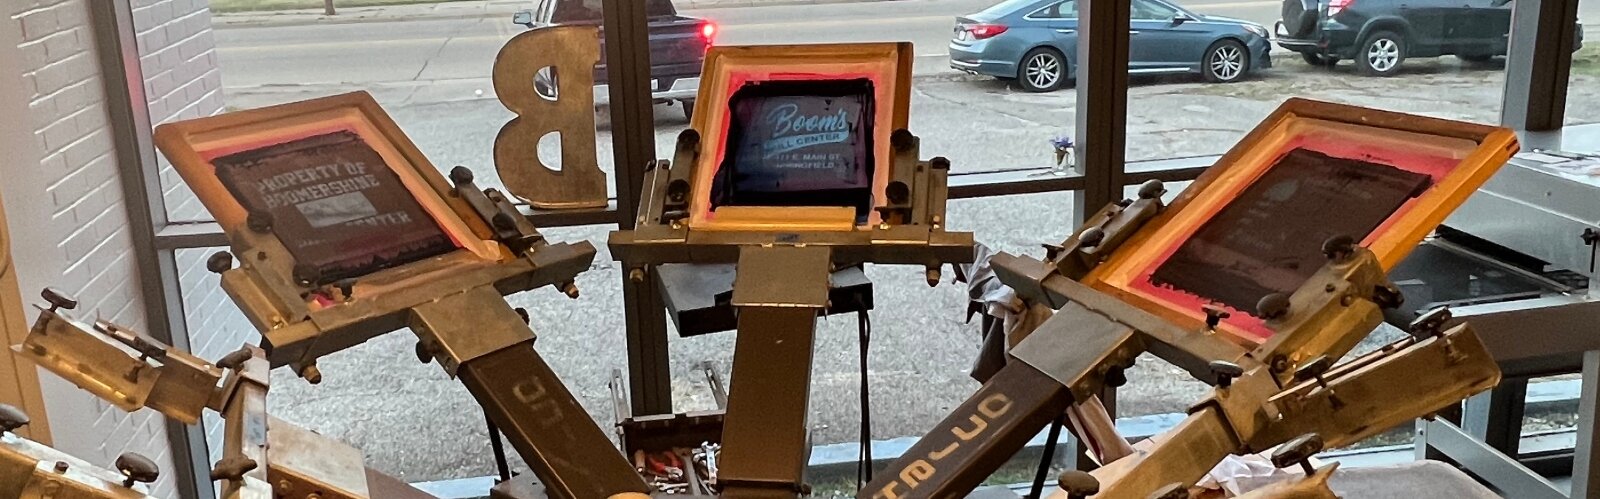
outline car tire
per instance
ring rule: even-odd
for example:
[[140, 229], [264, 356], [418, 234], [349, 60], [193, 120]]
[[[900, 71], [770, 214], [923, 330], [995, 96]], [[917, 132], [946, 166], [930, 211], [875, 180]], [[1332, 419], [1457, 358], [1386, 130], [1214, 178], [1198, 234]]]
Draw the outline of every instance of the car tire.
[[1301, 52], [1300, 54], [1305, 62], [1310, 65], [1318, 67], [1330, 68], [1335, 66], [1339, 62], [1339, 58], [1335, 56], [1325, 55], [1309, 52]]
[[1056, 90], [1062, 86], [1067, 78], [1068, 66], [1066, 59], [1060, 52], [1048, 47], [1039, 47], [1028, 51], [1022, 58], [1018, 65], [1018, 75], [1017, 80], [1022, 89], [1029, 92], [1048, 92]]
[[1457, 54], [1456, 57], [1463, 61], [1478, 64], [1490, 62], [1494, 57], [1493, 55], [1483, 54]]
[[1363, 40], [1356, 58], [1357, 65], [1362, 73], [1371, 76], [1389, 77], [1398, 74], [1399, 69], [1406, 56], [1406, 45], [1404, 39], [1399, 34], [1389, 31], [1378, 31], [1369, 35]]
[[1230, 83], [1242, 80], [1248, 73], [1250, 65], [1250, 56], [1248, 51], [1242, 43], [1231, 39], [1224, 39], [1214, 43], [1204, 52], [1204, 56], [1201, 62], [1201, 72], [1206, 81], [1216, 83]]
[[686, 121], [691, 121], [694, 113], [695, 101], [694, 99], [686, 99], [680, 101], [679, 104], [682, 108], [682, 113]]

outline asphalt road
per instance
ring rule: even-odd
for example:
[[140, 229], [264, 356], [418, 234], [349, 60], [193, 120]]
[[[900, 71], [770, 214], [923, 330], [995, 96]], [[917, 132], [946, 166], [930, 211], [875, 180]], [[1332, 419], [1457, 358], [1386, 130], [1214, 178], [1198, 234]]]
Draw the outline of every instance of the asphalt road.
[[[458, 19], [266, 27], [227, 27], [215, 31], [225, 87], [242, 88], [280, 85], [444, 81], [488, 78], [497, 52], [508, 38], [525, 30], [503, 18], [486, 19]], [[910, 41], [916, 46], [918, 75], [948, 71], [946, 49], [955, 17], [982, 10], [995, 0], [903, 0], [897, 1], [715, 9], [685, 12], [716, 21], [720, 27], [718, 44], [773, 44], [831, 42]], [[1183, 2], [1199, 12], [1237, 17], [1269, 25], [1277, 19], [1277, 0], [1220, 1], [1206, 0]]]

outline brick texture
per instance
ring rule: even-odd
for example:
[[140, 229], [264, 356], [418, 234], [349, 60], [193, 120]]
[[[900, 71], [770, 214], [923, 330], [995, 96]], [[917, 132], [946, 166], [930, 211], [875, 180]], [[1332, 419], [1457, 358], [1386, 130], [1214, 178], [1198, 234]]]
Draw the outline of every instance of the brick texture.
[[[141, 330], [147, 321], [139, 290], [142, 283], [133, 262], [132, 244], [108, 119], [102, 74], [89, 21], [88, 0], [14, 0], [0, 3], [0, 30], [15, 31], [1, 39], [16, 43], [23, 60], [22, 66], [1, 68], [0, 90], [27, 95], [27, 117], [7, 117], [9, 133], [32, 133], [40, 157], [9, 157], [0, 185], [7, 208], [19, 283], [25, 297], [36, 297], [40, 288], [51, 285], [78, 296], [81, 304], [76, 314], [82, 317], [101, 317]], [[56, 447], [108, 468], [122, 452], [137, 451], [153, 459], [165, 470], [173, 469], [162, 416], [147, 410], [129, 415], [49, 374], [41, 376]], [[175, 490], [170, 472], [152, 487], [157, 495], [168, 496]]]
[[[76, 295], [82, 304], [76, 313], [81, 317], [102, 317], [136, 329], [146, 329], [145, 309], [139, 290], [150, 283], [137, 273], [111, 131], [105, 101], [104, 81], [89, 17], [88, 1], [130, 1], [150, 115], [155, 123], [212, 115], [222, 111], [221, 83], [207, 0], [8, 0], [0, 5], [0, 40], [16, 44], [24, 65], [0, 69], [0, 92], [19, 92], [28, 98], [28, 116], [9, 120], [3, 133], [31, 133], [40, 155], [36, 158], [10, 157], [0, 184], [7, 210], [19, 283], [25, 297], [36, 297], [37, 290], [51, 285]], [[49, 374], [42, 376], [56, 447], [107, 467], [121, 453], [135, 450], [155, 460], [165, 471], [174, 469], [162, 417], [148, 409], [129, 415]], [[215, 276], [204, 271], [204, 260], [210, 251], [188, 250], [177, 254], [192, 347], [201, 357], [214, 359], [256, 337], [219, 289]], [[162, 197], [174, 219], [203, 218], [204, 210], [165, 161], [161, 162]], [[220, 450], [221, 426], [214, 416], [206, 421], [212, 449]], [[174, 495], [171, 472], [151, 487], [157, 497]]]

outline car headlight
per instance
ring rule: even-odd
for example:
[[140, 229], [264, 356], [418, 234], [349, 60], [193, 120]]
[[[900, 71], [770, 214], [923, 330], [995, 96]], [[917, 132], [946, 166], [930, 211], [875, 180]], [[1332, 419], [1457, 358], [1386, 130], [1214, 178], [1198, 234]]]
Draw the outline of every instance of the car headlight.
[[1247, 24], [1242, 26], [1248, 31], [1258, 36], [1265, 38], [1270, 38], [1268, 30], [1263, 26], [1252, 24]]

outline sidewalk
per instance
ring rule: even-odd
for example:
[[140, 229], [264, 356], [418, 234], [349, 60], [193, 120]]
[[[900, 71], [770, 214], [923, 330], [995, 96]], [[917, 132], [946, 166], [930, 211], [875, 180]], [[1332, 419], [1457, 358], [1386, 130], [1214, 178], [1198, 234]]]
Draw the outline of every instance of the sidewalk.
[[[404, 5], [339, 8], [335, 16], [324, 15], [323, 9], [304, 9], [272, 11], [213, 13], [212, 22], [216, 28], [376, 22], [387, 22], [424, 19], [462, 19], [503, 18], [509, 20], [515, 11], [535, 8], [538, 0], [468, 0]], [[848, 3], [891, 0], [673, 0], [679, 10], [686, 11], [698, 9]]]

